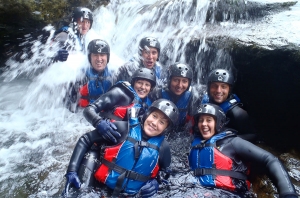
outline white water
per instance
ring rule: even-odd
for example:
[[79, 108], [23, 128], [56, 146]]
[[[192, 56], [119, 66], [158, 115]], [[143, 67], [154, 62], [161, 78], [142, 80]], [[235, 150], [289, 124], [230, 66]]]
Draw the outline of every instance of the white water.
[[[75, 114], [71, 113], [62, 106], [62, 99], [65, 94], [67, 82], [74, 82], [82, 69], [88, 67], [87, 57], [79, 52], [71, 54], [66, 62], [62, 63], [58, 62], [46, 67], [49, 58], [55, 53], [49, 50], [50, 41], [44, 46], [37, 40], [32, 49], [34, 55], [32, 59], [19, 63], [10, 60], [6, 63], [11, 67], [1, 76], [0, 99], [0, 197], [57, 197], [63, 189], [64, 183], [64, 175], [73, 149], [79, 137], [86, 132], [94, 128], [84, 120], [81, 110]], [[95, 38], [102, 38], [110, 44], [111, 50], [110, 69], [115, 70], [137, 53], [138, 43], [140, 39], [146, 36], [154, 36], [158, 38], [168, 59], [167, 64], [185, 60], [184, 50], [186, 45], [191, 39], [201, 37], [205, 41], [205, 36], [218, 35], [225, 35], [229, 34], [240, 38], [245, 42], [258, 39], [255, 35], [259, 29], [254, 28], [252, 23], [239, 24], [223, 23], [207, 27], [205, 20], [209, 2], [208, 0], [197, 1], [196, 7], [192, 4], [194, 0], [162, 1], [151, 0], [145, 1], [127, 1], [112, 1], [106, 8], [102, 7], [94, 11], [95, 18], [93, 28], [87, 35], [87, 42]], [[296, 26], [287, 32], [287, 35], [283, 35], [281, 40], [277, 38], [273, 40], [281, 43], [299, 41], [299, 37], [291, 37], [299, 26], [299, 20], [295, 17], [291, 21], [282, 21], [281, 26]], [[292, 10], [273, 16], [272, 21], [259, 23], [258, 26], [270, 31], [275, 28], [276, 18], [288, 17], [300, 12], [298, 3]], [[199, 50], [210, 50], [204, 41]], [[38, 48], [42, 48], [42, 53], [38, 53]], [[260, 42], [269, 42], [268, 38]], [[279, 31], [283, 31], [284, 27], [280, 27]], [[180, 191], [178, 196], [183, 196]], [[49, 25], [46, 29], [52, 29]]]

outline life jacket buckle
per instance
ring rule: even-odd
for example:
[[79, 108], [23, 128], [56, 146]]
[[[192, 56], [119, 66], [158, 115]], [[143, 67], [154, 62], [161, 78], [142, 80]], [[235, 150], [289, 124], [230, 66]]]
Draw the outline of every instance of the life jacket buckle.
[[142, 141], [138, 141], [138, 145], [142, 147], [144, 147], [148, 146], [148, 142]]

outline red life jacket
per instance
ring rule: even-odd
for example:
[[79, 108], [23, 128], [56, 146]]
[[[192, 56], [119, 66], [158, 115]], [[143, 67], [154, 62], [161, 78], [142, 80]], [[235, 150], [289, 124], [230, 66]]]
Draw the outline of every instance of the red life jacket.
[[232, 156], [227, 156], [220, 151], [216, 147], [216, 141], [220, 140], [230, 135], [235, 136], [230, 132], [223, 132], [214, 136], [210, 139], [204, 142], [203, 143], [201, 137], [196, 137], [192, 143], [192, 148], [190, 152], [189, 159], [190, 168], [194, 171], [194, 175], [198, 178], [201, 185], [208, 187], [216, 187], [232, 191], [236, 191], [239, 192], [250, 189], [250, 183], [247, 178], [248, 173], [249, 175], [249, 170], [247, 166], [241, 163], [237, 164], [232, 158]]

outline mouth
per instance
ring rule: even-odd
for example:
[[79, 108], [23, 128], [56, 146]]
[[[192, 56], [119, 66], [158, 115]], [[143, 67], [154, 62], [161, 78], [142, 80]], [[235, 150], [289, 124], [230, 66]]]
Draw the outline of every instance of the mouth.
[[210, 132], [209, 128], [202, 128], [202, 133], [206, 134], [210, 133]]
[[146, 91], [144, 90], [137, 90], [137, 93], [142, 95], [146, 94]]
[[156, 127], [151, 125], [152, 124], [147, 125], [149, 126], [150, 131], [156, 131]]

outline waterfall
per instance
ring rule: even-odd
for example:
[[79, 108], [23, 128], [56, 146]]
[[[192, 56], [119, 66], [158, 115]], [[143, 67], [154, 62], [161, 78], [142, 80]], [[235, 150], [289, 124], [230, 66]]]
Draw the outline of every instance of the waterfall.
[[[1, 136], [0, 145], [0, 197], [58, 197], [64, 188], [64, 175], [74, 147], [79, 137], [94, 128], [82, 117], [82, 110], [75, 114], [70, 112], [63, 106], [62, 101], [66, 92], [66, 83], [75, 82], [81, 71], [89, 66], [86, 54], [78, 51], [72, 52], [66, 62], [50, 63], [56, 51], [51, 48], [51, 36], [54, 32], [53, 26], [49, 25], [43, 29], [51, 35], [42, 43], [42, 36], [31, 41], [30, 55], [27, 51], [23, 54], [22, 61], [17, 61], [12, 58], [6, 62], [7, 67], [0, 77], [1, 82], [0, 93], [0, 132]], [[228, 34], [229, 29], [233, 29], [233, 21], [224, 22], [220, 28], [213, 25], [216, 21], [213, 16], [207, 23], [207, 15], [209, 7], [214, 5], [217, 1], [203, 0], [150, 0], [146, 1], [138, 0], [113, 0], [105, 7], [100, 7], [95, 10], [93, 27], [86, 36], [86, 43], [96, 38], [104, 39], [109, 43], [111, 50], [111, 57], [108, 66], [110, 70], [114, 71], [137, 53], [139, 40], [146, 36], [153, 36], [158, 38], [162, 47], [160, 61], [165, 68], [176, 61], [188, 63], [195, 69], [195, 85], [205, 82], [204, 73], [223, 64], [228, 68], [233, 68], [232, 61], [227, 51], [221, 49], [212, 49], [206, 42], [207, 37], [216, 36], [223, 36]], [[182, 174], [173, 179], [171, 187], [172, 191], [171, 196], [183, 197], [206, 193], [207, 196], [234, 196], [220, 190], [210, 191], [202, 188], [194, 189], [195, 185], [191, 175]], [[239, 28], [248, 28], [252, 24], [238, 24]], [[193, 45], [192, 41], [197, 42], [198, 49], [191, 51]], [[240, 31], [232, 32], [232, 34], [238, 35]], [[185, 181], [188, 186], [181, 186]], [[185, 153], [187, 147], [182, 146]], [[188, 143], [188, 136], [184, 139]], [[229, 17], [224, 13], [225, 18]], [[160, 196], [165, 197], [166, 193]]]

